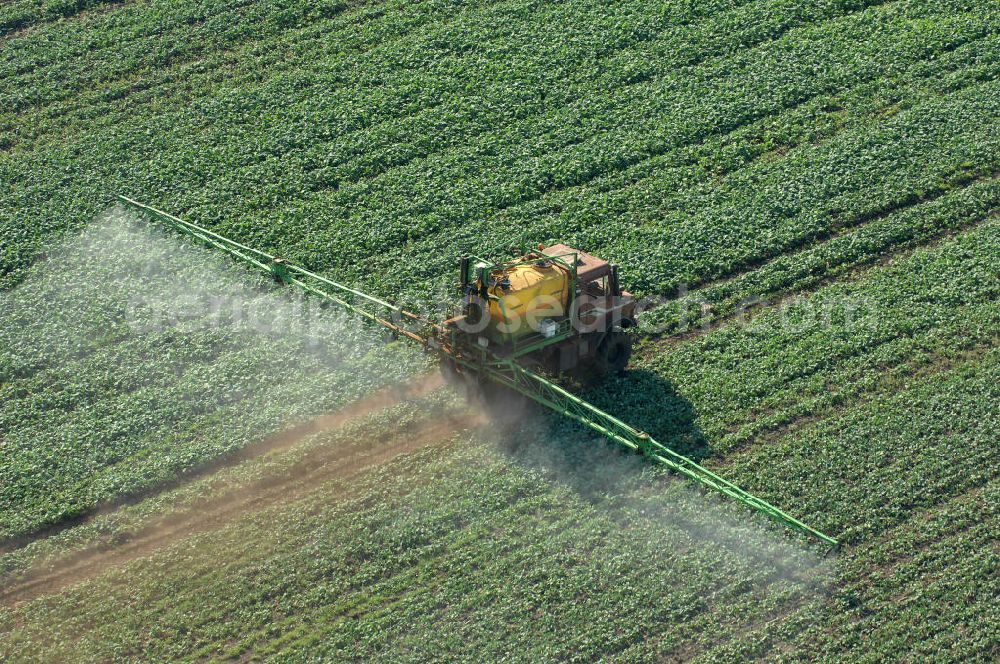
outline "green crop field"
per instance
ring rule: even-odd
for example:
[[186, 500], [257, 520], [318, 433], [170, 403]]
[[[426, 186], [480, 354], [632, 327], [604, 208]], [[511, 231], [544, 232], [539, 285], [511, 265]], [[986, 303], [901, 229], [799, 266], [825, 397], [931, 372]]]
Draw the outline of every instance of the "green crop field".
[[[1000, 660], [1000, 4], [992, 0], [600, 0], [464, 2], [460, 0], [11, 0], [0, 7], [0, 661], [777, 661], [956, 662]], [[502, 427], [435, 379], [433, 362], [415, 349], [114, 206], [119, 193], [378, 296], [413, 305], [455, 297], [458, 258], [516, 242], [564, 242], [619, 264], [624, 287], [647, 301], [629, 371], [572, 391], [842, 543], [834, 552], [602, 441], [558, 416], [530, 409]]]

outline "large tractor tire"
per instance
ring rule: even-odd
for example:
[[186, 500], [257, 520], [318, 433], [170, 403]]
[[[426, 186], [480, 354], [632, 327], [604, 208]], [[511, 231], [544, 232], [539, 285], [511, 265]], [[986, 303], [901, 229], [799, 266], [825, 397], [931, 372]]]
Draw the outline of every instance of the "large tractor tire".
[[475, 403], [483, 410], [494, 424], [506, 427], [522, 422], [526, 410], [529, 406], [529, 400], [521, 394], [505, 386], [485, 378], [480, 378], [476, 384], [476, 394], [473, 398]]
[[605, 337], [598, 348], [595, 363], [598, 370], [601, 374], [609, 374], [622, 373], [627, 366], [632, 352], [632, 335], [616, 329], [609, 332]]
[[440, 372], [445, 383], [453, 387], [458, 388], [463, 385], [463, 379], [459, 371], [457, 363], [451, 358], [447, 356], [442, 356], [439, 361]]
[[525, 409], [528, 405], [527, 398], [508, 388], [468, 370], [462, 370], [452, 358], [442, 357], [440, 364], [441, 372], [447, 384], [451, 385], [472, 407], [483, 409], [494, 423], [510, 424], [521, 419]]

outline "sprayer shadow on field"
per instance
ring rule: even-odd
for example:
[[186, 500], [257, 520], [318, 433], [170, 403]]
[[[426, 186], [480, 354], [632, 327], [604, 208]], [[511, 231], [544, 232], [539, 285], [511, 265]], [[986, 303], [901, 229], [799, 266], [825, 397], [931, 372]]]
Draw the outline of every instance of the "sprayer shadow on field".
[[[640, 456], [616, 445], [589, 428], [554, 414], [525, 400], [521, 404], [521, 417], [511, 418], [509, 409], [505, 408], [505, 417], [495, 418], [490, 422], [496, 429], [491, 436], [510, 458], [523, 465], [557, 473], [560, 480], [571, 486], [587, 500], [600, 500], [623, 489], [623, 482], [629, 484], [642, 476], [641, 470], [649, 465]], [[643, 369], [632, 369], [620, 375], [609, 376], [602, 383], [584, 387], [578, 392], [582, 398], [633, 426], [648, 433], [665, 446], [698, 462], [711, 455], [708, 441], [698, 426], [693, 405], [677, 392], [673, 384], [653, 372]]]
[[[756, 569], [768, 569], [771, 576], [823, 591], [830, 575], [820, 559], [811, 551], [775, 533], [772, 523], [730, 512], [731, 504], [720, 504], [715, 496], [702, 496], [698, 486], [686, 481], [666, 481], [663, 468], [586, 428], [541, 408], [526, 407], [520, 422], [503, 428], [495, 425], [485, 432], [515, 465], [541, 474], [547, 481], [559, 486], [623, 529], [637, 528], [637, 536], [648, 542], [660, 542], [664, 550], [677, 551], [708, 546]], [[663, 445], [697, 462], [712, 456], [710, 443], [698, 426], [695, 408], [668, 381], [648, 370], [634, 369], [578, 392], [585, 399], [636, 428], [645, 431]]]

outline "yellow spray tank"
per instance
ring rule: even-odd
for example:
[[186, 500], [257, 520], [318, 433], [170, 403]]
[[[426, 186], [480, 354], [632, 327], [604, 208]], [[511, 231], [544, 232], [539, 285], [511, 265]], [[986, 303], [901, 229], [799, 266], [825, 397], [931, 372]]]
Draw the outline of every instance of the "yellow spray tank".
[[[283, 283], [292, 285], [388, 331], [411, 340], [439, 358], [444, 374], [481, 393], [488, 386], [517, 393], [598, 433], [656, 463], [702, 484], [794, 529], [836, 546], [838, 541], [818, 531], [656, 441], [652, 437], [592, 405], [525, 365], [529, 363], [554, 373], [585, 368], [592, 374], [618, 373], [626, 368], [631, 349], [631, 338], [623, 329], [635, 325], [636, 304], [632, 296], [619, 287], [616, 265], [562, 244], [543, 246], [512, 261], [493, 265], [479, 260], [473, 276], [470, 256], [460, 258], [460, 291], [463, 295], [462, 312], [440, 324], [266, 253], [125, 197], [118, 197], [123, 204], [202, 243], [222, 251]], [[571, 324], [543, 339], [528, 338], [512, 347], [497, 348], [478, 331], [467, 330], [472, 306], [481, 300], [496, 301], [496, 311], [476, 318], [492, 326], [512, 319], [506, 310], [517, 311], [512, 296], [520, 292], [519, 301], [533, 299], [526, 295], [549, 296], [573, 309], [589, 298], [590, 316], [596, 323], [583, 331]]]
[[494, 270], [489, 274], [488, 293], [488, 310], [490, 321], [484, 332], [491, 340], [502, 343], [512, 342], [532, 334], [538, 334], [545, 321], [550, 321], [566, 316], [569, 304], [571, 273], [565, 266], [551, 259], [540, 259], [533, 262], [519, 264]]
[[513, 359], [524, 357], [555, 372], [568, 372], [587, 365], [591, 373], [603, 374], [622, 371], [627, 364], [631, 349], [631, 338], [624, 329], [634, 325], [635, 303], [631, 295], [619, 288], [617, 266], [564, 244], [554, 244], [527, 251], [522, 248], [520, 255], [505, 261], [491, 262], [472, 257], [462, 257], [459, 267], [463, 303], [461, 313], [443, 322], [451, 337], [450, 343], [472, 350], [488, 362], [487, 354]]

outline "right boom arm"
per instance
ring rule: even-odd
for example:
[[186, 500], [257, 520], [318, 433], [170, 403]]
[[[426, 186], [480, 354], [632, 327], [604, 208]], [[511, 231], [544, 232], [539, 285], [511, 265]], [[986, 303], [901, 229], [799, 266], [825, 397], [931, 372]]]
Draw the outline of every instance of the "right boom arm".
[[511, 359], [498, 358], [484, 352], [473, 358], [454, 352], [446, 328], [406, 311], [391, 303], [348, 287], [266, 253], [246, 246], [191, 223], [126, 197], [118, 196], [121, 202], [211, 247], [220, 249], [245, 263], [269, 273], [279, 280], [334, 303], [383, 328], [408, 338], [429, 350], [452, 359], [467, 369], [518, 392], [540, 404], [593, 430], [613, 441], [712, 490], [727, 496], [788, 527], [832, 546], [838, 546], [837, 540], [809, 526], [760, 498], [748, 493], [686, 457], [671, 450], [648, 435], [630, 426]]

